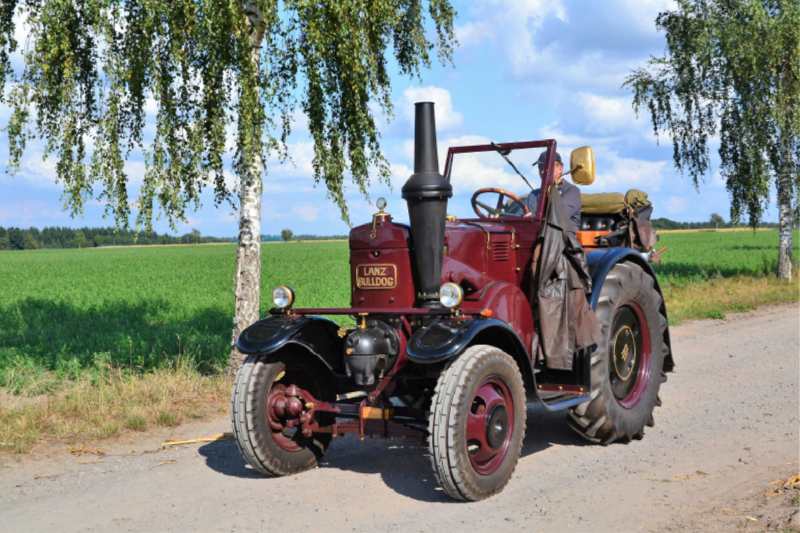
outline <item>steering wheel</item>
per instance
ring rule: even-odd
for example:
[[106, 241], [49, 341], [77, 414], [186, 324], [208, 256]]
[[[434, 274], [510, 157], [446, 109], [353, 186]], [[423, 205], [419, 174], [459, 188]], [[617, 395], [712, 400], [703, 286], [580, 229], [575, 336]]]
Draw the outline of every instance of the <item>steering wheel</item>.
[[[471, 199], [471, 204], [476, 214], [481, 218], [498, 218], [503, 210], [505, 197], [507, 197], [520, 206], [522, 210], [523, 216], [530, 214], [530, 211], [525, 203], [521, 201], [519, 197], [514, 194], [502, 189], [496, 188], [483, 188], [476, 191]], [[494, 193], [499, 195], [495, 208], [477, 200], [479, 196], [487, 193]], [[484, 214], [480, 209], [480, 207], [484, 208], [488, 214]]]

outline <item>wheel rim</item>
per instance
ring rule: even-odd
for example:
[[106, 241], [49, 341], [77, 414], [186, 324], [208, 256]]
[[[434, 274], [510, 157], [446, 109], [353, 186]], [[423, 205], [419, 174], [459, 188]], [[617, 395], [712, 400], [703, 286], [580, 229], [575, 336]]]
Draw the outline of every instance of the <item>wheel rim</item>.
[[499, 376], [491, 376], [483, 381], [474, 391], [467, 416], [466, 435], [468, 453], [473, 467], [478, 473], [486, 475], [493, 473], [504, 462], [514, 431], [514, 404], [508, 387]]
[[632, 408], [640, 402], [649, 381], [651, 346], [649, 330], [646, 319], [639, 305], [632, 301], [628, 301], [617, 307], [612, 324], [610, 342], [610, 365], [609, 375], [611, 388], [615, 398], [620, 405], [626, 408]]
[[308, 371], [301, 367], [284, 367], [276, 375], [267, 394], [267, 404], [266, 416], [272, 439], [282, 448], [291, 452], [302, 451], [307, 445], [310, 440], [302, 435], [299, 425], [292, 427], [287, 426], [287, 421], [296, 420], [301, 412], [305, 412], [303, 404], [298, 399], [286, 397], [286, 392], [290, 385], [295, 385], [319, 397], [317, 388], [313, 377]]

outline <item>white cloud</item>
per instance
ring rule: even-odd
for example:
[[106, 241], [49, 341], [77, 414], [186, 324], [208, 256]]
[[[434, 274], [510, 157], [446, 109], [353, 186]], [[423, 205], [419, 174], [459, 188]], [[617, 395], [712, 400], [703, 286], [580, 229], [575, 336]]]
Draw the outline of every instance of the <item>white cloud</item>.
[[21, 161], [19, 170], [15, 177], [9, 179], [24, 179], [27, 183], [39, 188], [59, 189], [62, 187], [56, 181], [56, 163], [57, 157], [52, 155], [46, 159], [42, 151], [34, 151]]
[[683, 197], [671, 196], [667, 199], [666, 211], [671, 215], [680, 213], [684, 211], [685, 205], [685, 200]]
[[557, 149], [567, 167], [571, 151], [582, 146], [589, 146], [594, 150], [596, 169], [596, 179], [590, 190], [583, 192], [625, 192], [633, 187], [643, 190], [649, 194], [660, 191], [664, 178], [662, 171], [668, 161], [664, 160], [651, 161], [643, 159], [619, 156], [619, 152], [615, 147], [619, 142], [614, 138], [593, 138], [576, 135], [564, 134], [555, 128], [559, 125], [556, 124], [540, 128], [539, 133], [542, 138], [553, 138], [558, 142]]
[[314, 170], [313, 166], [314, 146], [312, 142], [298, 142], [288, 145], [289, 159], [283, 161], [274, 155], [267, 162], [267, 174], [263, 182], [264, 192], [297, 192], [313, 190], [313, 180]]
[[663, 48], [663, 38], [656, 33], [655, 20], [659, 13], [676, 6], [673, 0], [608, 0], [604, 2], [587, 2], [583, 0], [487, 0], [478, 3], [466, 13], [470, 20], [456, 27], [457, 36], [465, 38], [462, 47], [479, 45], [488, 40], [495, 49], [495, 56], [503, 63], [511, 76], [521, 81], [525, 80], [560, 85], [568, 83], [579, 90], [588, 85], [600, 85], [609, 90], [618, 90], [625, 74], [648, 58], [648, 51], [655, 45]]
[[[723, 178], [720, 170], [715, 170], [711, 179], [707, 184], [712, 187], [721, 188], [725, 188], [727, 184], [724, 178]], [[770, 198], [770, 202], [772, 202], [772, 198]]]
[[64, 220], [69, 216], [61, 210], [54, 210], [50, 202], [36, 200], [32, 201], [19, 202], [7, 207], [0, 206], [0, 222], [6, 226], [26, 226], [29, 222], [35, 226], [42, 227], [48, 223], [41, 221]]
[[478, 44], [492, 36], [492, 29], [490, 25], [481, 21], [475, 22], [471, 21], [462, 25], [458, 25], [455, 27], [456, 37], [459, 43], [459, 45], [463, 47]]
[[642, 124], [637, 118], [631, 106], [630, 97], [616, 98], [606, 98], [592, 94], [580, 93], [580, 100], [587, 118], [586, 131], [592, 133], [604, 135], [624, 129], [641, 128]]
[[311, 222], [316, 221], [319, 217], [319, 208], [313, 205], [307, 204], [301, 204], [293, 205], [290, 210], [288, 205], [280, 204], [272, 200], [268, 199], [262, 202], [262, 219], [301, 219], [306, 222]]
[[155, 117], [158, 111], [158, 104], [156, 100], [150, 95], [145, 101], [143, 108], [146, 113], [152, 117]]
[[[619, 157], [616, 152], [608, 152], [604, 149], [596, 152], [596, 163], [600, 159], [601, 165], [597, 172], [596, 179], [597, 190], [591, 192], [611, 191], [623, 193], [632, 188], [640, 189], [650, 194], [660, 191], [663, 179], [661, 171], [666, 161], [649, 161], [632, 158]], [[602, 172], [602, 167], [610, 168], [609, 172]]]
[[[455, 194], [471, 193], [480, 188], [491, 187], [507, 188], [513, 191], [519, 187], [524, 187], [524, 184], [503, 159], [495, 152], [484, 152], [480, 153], [456, 154], [453, 159], [452, 169], [450, 170], [451, 180]], [[474, 135], [466, 135], [459, 137], [446, 139], [439, 144], [440, 171], [444, 172], [444, 164], [449, 147], [489, 144], [491, 139]], [[532, 175], [525, 176], [530, 179]], [[525, 168], [520, 169], [525, 173]]]
[[144, 177], [146, 170], [146, 164], [142, 161], [126, 161], [124, 165], [124, 171], [128, 177], [128, 191], [132, 194], [139, 192], [143, 183]]
[[435, 102], [435, 117], [437, 132], [444, 131], [456, 128], [462, 125], [463, 117], [461, 113], [454, 111], [450, 92], [445, 89], [433, 86], [421, 87], [410, 86], [403, 93], [403, 100], [401, 103], [404, 115], [409, 124], [414, 125], [415, 117], [415, 108], [414, 104], [418, 102]]
[[489, 0], [478, 3], [469, 14], [480, 22], [469, 22], [456, 27], [457, 36], [464, 39], [462, 46], [479, 44], [488, 38], [497, 45], [515, 73], [522, 72], [538, 59], [539, 55], [533, 43], [533, 35], [542, 25], [545, 18], [552, 14], [560, 18], [564, 18], [564, 10], [561, 0]]
[[303, 220], [307, 222], [311, 222], [316, 221], [319, 217], [319, 210], [317, 207], [309, 205], [303, 205], [301, 206], [296, 206], [292, 208], [291, 214], [299, 217]]

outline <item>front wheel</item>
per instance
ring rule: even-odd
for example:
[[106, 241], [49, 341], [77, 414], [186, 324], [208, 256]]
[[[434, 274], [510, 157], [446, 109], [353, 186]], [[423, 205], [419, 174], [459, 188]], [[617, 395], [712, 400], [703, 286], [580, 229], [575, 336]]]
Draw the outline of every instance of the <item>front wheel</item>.
[[507, 354], [496, 347], [477, 345], [469, 348], [445, 370], [439, 379], [432, 402], [432, 412], [429, 424], [429, 448], [434, 472], [441, 487], [450, 496], [459, 500], [475, 501], [487, 498], [501, 491], [509, 481], [517, 464], [525, 431], [526, 409], [524, 386], [516, 362]]
[[243, 363], [236, 377], [231, 398], [231, 414], [233, 433], [239, 449], [246, 461], [256, 470], [266, 475], [283, 476], [302, 472], [315, 467], [331, 442], [332, 435], [315, 433], [310, 437], [304, 437], [297, 427], [286, 427], [285, 415], [286, 393], [288, 388], [293, 385], [307, 391], [318, 400], [333, 401], [330, 379], [326, 369], [305, 352], [286, 350], [279, 354], [271, 356], [251, 355]]
[[663, 338], [668, 326], [666, 316], [662, 313], [663, 299], [655, 288], [653, 278], [635, 263], [621, 263], [614, 266], [605, 279], [601, 287], [596, 312], [602, 331], [602, 338], [591, 358], [592, 400], [569, 410], [567, 419], [571, 427], [584, 438], [595, 443], [609, 444], [616, 441], [626, 442], [643, 437], [645, 426], [654, 426], [653, 409], [661, 404], [658, 394], [661, 383], [667, 379], [662, 367], [668, 350]]

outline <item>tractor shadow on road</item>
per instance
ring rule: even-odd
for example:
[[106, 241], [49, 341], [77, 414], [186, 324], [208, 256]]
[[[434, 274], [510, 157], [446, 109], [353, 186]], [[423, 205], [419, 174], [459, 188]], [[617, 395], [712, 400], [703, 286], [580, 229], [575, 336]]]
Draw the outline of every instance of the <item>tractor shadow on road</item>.
[[[319, 468], [353, 472], [359, 474], [379, 474], [386, 486], [399, 494], [419, 501], [430, 502], [455, 503], [438, 486], [429, 460], [427, 446], [400, 439], [384, 443], [376, 438], [360, 441], [355, 435], [334, 440], [328, 452], [321, 463]], [[527, 429], [520, 458], [520, 464], [534, 460], [532, 456], [553, 446], [583, 446], [588, 444], [577, 436], [567, 425], [564, 412], [548, 412], [541, 406], [527, 405]], [[199, 454], [204, 457], [209, 468], [225, 475], [245, 479], [261, 478], [266, 482], [280, 482], [277, 478], [266, 478], [249, 467], [232, 441], [215, 441], [199, 447]]]
[[213, 441], [200, 447], [197, 452], [205, 458], [207, 466], [213, 470], [227, 476], [235, 477], [246, 479], [264, 478], [264, 476], [249, 467], [238, 450], [235, 442], [231, 441]]

